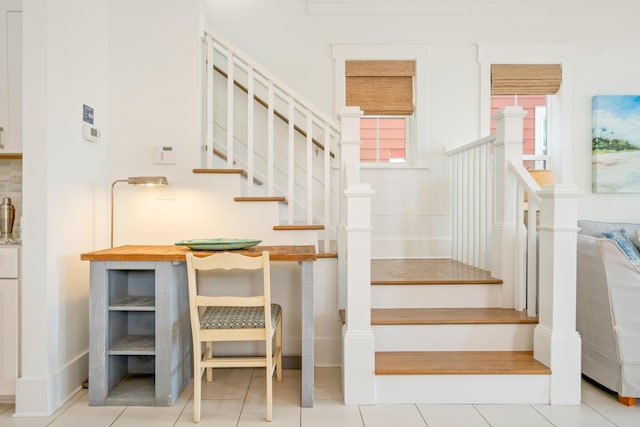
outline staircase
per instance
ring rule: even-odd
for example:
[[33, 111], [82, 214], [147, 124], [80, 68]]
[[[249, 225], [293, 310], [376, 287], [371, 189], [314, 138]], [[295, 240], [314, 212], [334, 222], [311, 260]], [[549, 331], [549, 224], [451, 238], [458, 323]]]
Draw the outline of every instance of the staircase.
[[500, 300], [502, 281], [492, 277], [485, 271], [451, 260], [372, 260], [372, 299], [371, 324], [375, 339], [376, 403], [400, 403], [412, 401], [418, 403], [518, 403], [547, 402], [548, 395], [539, 391], [548, 389], [550, 369], [533, 358], [533, 330], [539, 320], [521, 311], [497, 307]]
[[[281, 216], [280, 212], [282, 207], [287, 205], [287, 199], [283, 196], [234, 196], [233, 201], [237, 203], [249, 205], [250, 210], [259, 211], [258, 205], [274, 205], [278, 206], [278, 213], [273, 220], [272, 229], [278, 231], [310, 231], [306, 234], [312, 237], [305, 239], [308, 244], [317, 245], [318, 241], [317, 232], [325, 229], [324, 225], [318, 224], [282, 224]], [[203, 168], [192, 169], [194, 174], [218, 175], [237, 175], [242, 177], [246, 180], [248, 175], [245, 169], [234, 168], [230, 169], [222, 168], [213, 168], [211, 169]], [[254, 177], [254, 185], [262, 185], [261, 181]]]
[[[474, 184], [453, 193], [453, 260], [371, 260], [371, 188], [359, 179], [360, 110], [345, 106], [337, 124], [226, 43], [206, 34], [207, 87], [212, 91], [206, 102], [203, 168], [193, 170], [197, 174], [239, 174], [245, 177], [242, 192], [233, 196], [236, 204], [250, 207], [262, 220], [262, 205], [277, 206], [278, 218], [272, 229], [281, 233], [277, 243], [284, 243], [290, 232], [308, 232], [301, 241], [313, 240], [323, 257], [338, 256], [338, 305], [343, 314], [342, 354], [343, 388], [345, 404], [406, 403], [580, 403], [579, 342], [571, 316], [575, 309], [571, 288], [575, 286], [575, 269], [570, 256], [575, 247], [575, 191], [557, 186], [546, 193], [518, 167], [516, 113], [501, 122], [497, 135], [470, 145], [474, 147], [494, 142], [484, 166], [472, 167], [473, 153], [459, 163], [468, 170], [487, 172], [480, 181], [471, 173], [460, 174]], [[540, 234], [530, 221], [528, 230], [523, 225], [521, 195], [527, 191], [532, 219], [540, 208]], [[253, 106], [240, 121], [235, 113], [239, 103]], [[482, 198], [487, 199], [481, 209], [465, 204]], [[212, 95], [221, 91], [226, 93], [226, 106]], [[484, 182], [480, 197], [471, 191]], [[256, 128], [266, 132], [264, 137], [257, 136]], [[222, 120], [214, 112], [223, 111]], [[222, 66], [215, 61], [222, 56]]]

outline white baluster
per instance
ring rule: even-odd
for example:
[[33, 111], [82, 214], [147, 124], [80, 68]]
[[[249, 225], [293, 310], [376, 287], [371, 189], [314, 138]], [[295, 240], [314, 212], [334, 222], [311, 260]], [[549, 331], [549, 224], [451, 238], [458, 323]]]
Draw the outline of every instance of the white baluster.
[[233, 168], [234, 156], [234, 149], [233, 145], [234, 141], [234, 67], [234, 57], [233, 53], [228, 51], [227, 56], [227, 126], [226, 130], [227, 134], [227, 168]]
[[295, 184], [294, 176], [295, 170], [294, 145], [294, 127], [295, 115], [294, 100], [289, 96], [288, 103], [288, 118], [289, 122], [288, 127], [288, 224], [293, 226], [294, 220], [294, 212], [295, 198], [294, 194], [295, 190], [294, 184]]
[[306, 192], [307, 224], [313, 224], [313, 161], [312, 120], [312, 116], [310, 111], [306, 110], [305, 112], [306, 116], [306, 170]]

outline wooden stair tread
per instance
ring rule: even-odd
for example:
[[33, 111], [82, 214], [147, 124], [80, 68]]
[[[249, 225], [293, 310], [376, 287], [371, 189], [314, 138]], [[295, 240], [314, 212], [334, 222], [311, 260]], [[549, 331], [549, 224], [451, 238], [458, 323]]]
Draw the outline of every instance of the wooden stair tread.
[[317, 254], [317, 258], [336, 258], [338, 257], [336, 252], [318, 252]]
[[502, 284], [502, 280], [492, 277], [489, 272], [449, 259], [377, 259], [371, 261], [371, 285], [439, 285], [448, 284], [455, 285], [492, 284]]
[[371, 325], [431, 325], [454, 324], [538, 324], [538, 317], [528, 317], [525, 311], [517, 311], [512, 309], [498, 308], [390, 308], [386, 309], [371, 309]]
[[375, 352], [375, 375], [547, 375], [551, 373], [550, 369], [533, 358], [533, 352], [529, 351], [438, 351], [434, 352]]
[[[248, 179], [248, 173], [244, 169], [234, 168], [197, 168], [192, 170], [193, 173], [198, 174], [239, 174]], [[254, 176], [253, 178], [253, 182], [258, 185], [262, 185], [264, 183], [260, 179]]]
[[318, 258], [338, 258], [337, 249], [337, 244], [336, 240], [330, 240], [328, 247], [325, 247], [324, 241], [319, 241], [317, 246], [318, 248]]
[[272, 201], [279, 202], [286, 202], [286, 198], [283, 196], [260, 196], [256, 197], [234, 197], [234, 201], [241, 202], [274, 202]]
[[300, 224], [298, 225], [277, 225], [272, 228], [275, 230], [324, 230], [324, 225], [312, 224]]
[[243, 169], [231, 168], [197, 168], [192, 170], [193, 173], [200, 174], [241, 174], [245, 171]]

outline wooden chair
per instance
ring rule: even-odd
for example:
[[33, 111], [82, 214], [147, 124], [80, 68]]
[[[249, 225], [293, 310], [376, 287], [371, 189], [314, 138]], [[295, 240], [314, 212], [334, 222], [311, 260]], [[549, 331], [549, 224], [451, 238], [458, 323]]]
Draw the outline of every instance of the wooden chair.
[[[268, 252], [264, 251], [260, 256], [245, 256], [235, 253], [223, 252], [200, 258], [190, 253], [186, 255], [191, 323], [193, 343], [194, 377], [194, 422], [199, 422], [201, 403], [201, 383], [204, 369], [207, 373], [207, 382], [211, 382], [213, 378], [212, 368], [239, 367], [266, 367], [267, 421], [272, 420], [272, 377], [275, 369], [278, 382], [282, 380], [281, 358], [282, 354], [282, 310], [280, 305], [271, 303], [270, 292], [270, 268]], [[262, 270], [263, 289], [258, 296], [206, 296], [200, 294], [198, 280], [202, 278], [205, 271], [213, 273], [211, 286], [220, 286], [215, 280], [216, 270], [246, 270], [251, 271]], [[213, 343], [218, 341], [265, 341], [265, 356], [253, 357], [213, 357]], [[275, 334], [275, 350], [273, 346], [273, 338]], [[201, 351], [204, 342], [206, 351]]]

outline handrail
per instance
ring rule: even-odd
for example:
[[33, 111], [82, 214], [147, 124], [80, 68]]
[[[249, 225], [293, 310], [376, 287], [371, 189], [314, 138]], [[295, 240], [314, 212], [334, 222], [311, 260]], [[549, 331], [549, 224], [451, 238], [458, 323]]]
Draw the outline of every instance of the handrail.
[[[253, 99], [265, 108], [269, 108], [269, 104], [260, 97], [254, 94]], [[274, 109], [274, 115], [280, 119], [287, 124], [289, 123], [289, 119], [285, 115]], [[228, 78], [228, 74], [218, 66], [214, 65], [213, 69], [220, 74], [225, 78]], [[234, 79], [234, 85], [239, 88], [245, 93], [248, 93], [248, 89], [241, 83]], [[305, 130], [294, 124], [294, 130], [298, 132], [301, 135], [306, 138], [307, 134]], [[325, 149], [324, 145], [322, 144], [314, 138], [312, 138], [312, 142], [315, 146], [324, 151]], [[335, 159], [335, 154], [331, 151], [329, 151], [331, 157]]]
[[528, 195], [529, 200], [534, 200], [536, 205], [539, 206], [541, 202], [541, 198], [536, 193], [541, 190], [540, 186], [531, 175], [524, 167], [521, 163], [517, 163], [512, 160], [510, 160], [508, 164], [509, 170], [513, 172], [516, 178], [524, 188]]
[[[319, 221], [326, 226], [323, 237], [327, 248], [335, 230], [335, 220], [330, 216], [338, 206], [337, 193], [333, 192], [336, 171], [332, 166], [332, 161], [341, 158], [333, 141], [338, 141], [342, 132], [341, 125], [335, 118], [330, 118], [229, 43], [204, 31], [203, 41], [203, 86], [207, 94], [203, 97], [203, 144], [206, 155], [201, 162], [209, 167], [214, 164], [214, 157], [226, 158], [226, 168], [232, 168], [236, 160], [245, 166], [249, 183], [243, 191], [249, 198], [256, 191], [264, 192], [270, 198], [278, 191], [285, 193], [288, 203], [286, 217], [278, 219], [291, 225], [297, 222], [313, 223]], [[264, 174], [266, 187], [262, 190], [257, 189], [252, 181], [258, 173]], [[222, 112], [226, 100], [226, 115], [215, 115], [213, 110], [220, 107]], [[216, 134], [226, 140], [226, 149], [216, 139]], [[265, 141], [255, 142], [257, 132], [264, 136]], [[301, 135], [305, 140], [304, 145], [299, 145]]]
[[[258, 66], [254, 61], [242, 54], [240, 50], [235, 46], [222, 38], [218, 36], [214, 36], [206, 31], [204, 31], [205, 36], [210, 37], [216, 43], [228, 50], [234, 52], [234, 56], [256, 69], [260, 69], [260, 74], [268, 80], [273, 82], [277, 87], [286, 88], [288, 93], [301, 104], [306, 105], [313, 106], [314, 104], [310, 102], [290, 88], [280, 80], [267, 71]], [[339, 129], [339, 124], [336, 119], [330, 117], [320, 110], [314, 107], [310, 108], [310, 109], [316, 117], [320, 118], [324, 122], [330, 123], [333, 128], [337, 130]]]
[[496, 138], [495, 135], [490, 135], [480, 139], [448, 151], [445, 153], [448, 157], [459, 153], [465, 151], [469, 150], [475, 147], [494, 142]]

